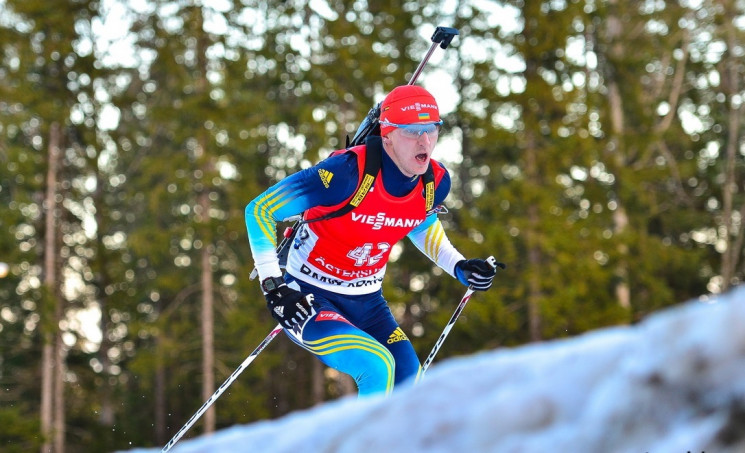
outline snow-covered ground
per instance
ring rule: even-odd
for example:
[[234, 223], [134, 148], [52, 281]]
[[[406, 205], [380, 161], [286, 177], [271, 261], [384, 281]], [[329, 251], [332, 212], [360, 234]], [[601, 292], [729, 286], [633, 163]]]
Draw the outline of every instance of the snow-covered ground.
[[[390, 398], [346, 398], [277, 419], [229, 428], [209, 436], [180, 441], [171, 451], [178, 453], [233, 453], [241, 451], [282, 453], [315, 452], [533, 452], [724, 453], [745, 452], [745, 286], [727, 294], [693, 302], [657, 313], [635, 326], [603, 329], [570, 339], [486, 352], [467, 357], [436, 362], [419, 384], [398, 389]], [[139, 453], [160, 451], [139, 449]]]

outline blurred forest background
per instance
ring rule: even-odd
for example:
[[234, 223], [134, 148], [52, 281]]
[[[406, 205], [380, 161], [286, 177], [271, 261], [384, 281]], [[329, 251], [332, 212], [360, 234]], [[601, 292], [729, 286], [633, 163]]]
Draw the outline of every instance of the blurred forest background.
[[[437, 358], [576, 335], [603, 326], [634, 323], [655, 310], [739, 284], [743, 278], [745, 160], [744, 113], [745, 2], [738, 0], [376, 0], [97, 0], [0, 0], [0, 448], [4, 451], [104, 451], [165, 444], [274, 326], [257, 283], [248, 279], [252, 265], [243, 217], [244, 206], [271, 183], [340, 149], [367, 112], [389, 89], [407, 82], [428, 49], [435, 25], [460, 29], [448, 50], [437, 49], [419, 82], [439, 99], [446, 125], [435, 156], [449, 165], [454, 181], [444, 220], [452, 242], [468, 257], [495, 256], [508, 265], [489, 292], [474, 296]], [[310, 355], [279, 336], [188, 433], [188, 437], [235, 424], [277, 417], [350, 392], [349, 382], [322, 368]], [[383, 292], [422, 358], [426, 357], [465, 289], [404, 242], [398, 245]]]

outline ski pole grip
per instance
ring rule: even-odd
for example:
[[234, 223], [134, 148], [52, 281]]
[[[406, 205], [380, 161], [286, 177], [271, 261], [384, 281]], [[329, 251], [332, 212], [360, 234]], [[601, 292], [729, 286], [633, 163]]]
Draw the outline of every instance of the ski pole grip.
[[497, 261], [493, 256], [489, 256], [485, 261], [495, 270], [498, 268], [502, 269], [506, 269], [506, 265], [502, 263]]
[[455, 35], [459, 35], [459, 31], [455, 28], [438, 26], [430, 40], [434, 43], [440, 43], [440, 47], [445, 50], [450, 44]]

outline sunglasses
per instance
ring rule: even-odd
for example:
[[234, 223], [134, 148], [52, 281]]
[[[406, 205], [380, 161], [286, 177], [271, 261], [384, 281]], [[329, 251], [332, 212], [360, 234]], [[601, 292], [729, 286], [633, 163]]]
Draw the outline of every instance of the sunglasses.
[[398, 124], [385, 121], [380, 121], [380, 125], [394, 127], [400, 129], [403, 136], [412, 139], [419, 139], [425, 132], [429, 138], [437, 138], [443, 122], [441, 119], [439, 122], [424, 124]]

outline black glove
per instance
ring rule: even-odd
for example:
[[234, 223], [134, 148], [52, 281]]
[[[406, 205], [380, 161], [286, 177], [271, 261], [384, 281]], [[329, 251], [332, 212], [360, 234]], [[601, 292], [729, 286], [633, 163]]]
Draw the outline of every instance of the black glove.
[[505, 264], [496, 261], [493, 257], [489, 257], [487, 260], [477, 259], [462, 260], [455, 264], [455, 275], [458, 280], [466, 286], [470, 286], [474, 291], [487, 291], [491, 286], [495, 277], [497, 267], [502, 269], [507, 268]]
[[287, 286], [283, 279], [279, 277], [271, 277], [262, 281], [261, 285], [267, 302], [267, 306], [274, 318], [284, 327], [289, 329], [293, 328], [295, 324], [302, 324], [313, 315], [312, 303], [314, 298], [312, 294], [306, 295]]

